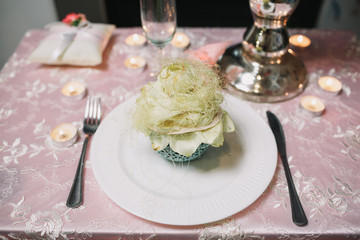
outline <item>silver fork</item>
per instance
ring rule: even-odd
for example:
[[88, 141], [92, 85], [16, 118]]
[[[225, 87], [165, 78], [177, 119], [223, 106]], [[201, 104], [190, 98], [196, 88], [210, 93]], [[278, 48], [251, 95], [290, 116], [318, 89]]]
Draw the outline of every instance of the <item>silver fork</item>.
[[96, 98], [88, 97], [85, 112], [83, 127], [83, 131], [86, 135], [77, 169], [73, 184], [69, 195], [66, 204], [69, 207], [74, 208], [78, 207], [82, 204], [83, 200], [83, 171], [88, 141], [91, 136], [95, 133], [100, 123], [101, 115], [101, 109], [100, 98]]

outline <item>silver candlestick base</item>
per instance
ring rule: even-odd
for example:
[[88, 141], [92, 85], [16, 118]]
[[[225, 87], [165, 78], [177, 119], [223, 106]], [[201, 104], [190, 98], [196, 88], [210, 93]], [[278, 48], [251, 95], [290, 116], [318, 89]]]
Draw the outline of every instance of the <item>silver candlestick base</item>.
[[293, 51], [289, 47], [289, 35], [286, 26], [286, 22], [298, 4], [299, 0], [250, 0], [250, 6], [255, 20], [254, 25], [245, 32], [243, 42], [228, 48], [218, 63], [233, 87], [240, 92], [248, 100], [259, 102], [274, 102], [283, 101], [296, 96], [303, 91], [307, 83], [307, 71], [302, 61], [296, 57]]

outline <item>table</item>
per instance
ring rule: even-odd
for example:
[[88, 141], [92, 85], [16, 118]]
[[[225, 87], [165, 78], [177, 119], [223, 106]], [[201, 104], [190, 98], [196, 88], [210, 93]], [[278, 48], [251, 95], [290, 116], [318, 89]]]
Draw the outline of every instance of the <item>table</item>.
[[[66, 101], [61, 93], [61, 87], [72, 79], [87, 84], [89, 95], [101, 97], [105, 117], [110, 111], [140, 90], [148, 78], [148, 70], [139, 74], [134, 74], [126, 70], [123, 63], [127, 56], [139, 52], [148, 60], [152, 57], [148, 49], [132, 49], [125, 44], [124, 40], [130, 33], [141, 33], [141, 28], [124, 28], [116, 30], [104, 54], [104, 63], [96, 67], [45, 66], [28, 62], [27, 57], [46, 33], [42, 30], [31, 30], [27, 32], [15, 52], [5, 65], [0, 74], [0, 128], [1, 132], [0, 151], [0, 238], [5, 239], [32, 238], [55, 239], [82, 239], [93, 238], [116, 239], [337, 239], [345, 238], [356, 239], [360, 236], [360, 42], [352, 32], [291, 29], [290, 33], [301, 33], [311, 38], [313, 44], [308, 48], [295, 51], [304, 61], [309, 73], [309, 84], [301, 95], [285, 102], [269, 104], [261, 103], [248, 103], [265, 119], [265, 110], [270, 110], [278, 116], [282, 123], [286, 134], [288, 155], [295, 184], [310, 223], [304, 227], [297, 227], [292, 223], [288, 192], [283, 168], [279, 162], [272, 182], [260, 198], [243, 211], [216, 223], [185, 227], [162, 225], [141, 219], [125, 211], [112, 202], [98, 185], [92, 171], [90, 161], [86, 161], [84, 203], [79, 209], [68, 209], [65, 204], [77, 165], [84, 137], [81, 131], [83, 114], [86, 100]], [[180, 30], [188, 34], [191, 40], [191, 49], [196, 49], [208, 43], [225, 41], [240, 42], [245, 29], [235, 28], [186, 28]], [[73, 146], [66, 148], [53, 147], [49, 139], [49, 132], [54, 126], [66, 122], [74, 124], [79, 130], [80, 138]], [[326, 103], [326, 111], [321, 117], [310, 117], [303, 113], [299, 105], [300, 97], [309, 94], [319, 96]], [[343, 91], [336, 96], [324, 92], [317, 86], [317, 79], [324, 75], [336, 76], [343, 84]]]

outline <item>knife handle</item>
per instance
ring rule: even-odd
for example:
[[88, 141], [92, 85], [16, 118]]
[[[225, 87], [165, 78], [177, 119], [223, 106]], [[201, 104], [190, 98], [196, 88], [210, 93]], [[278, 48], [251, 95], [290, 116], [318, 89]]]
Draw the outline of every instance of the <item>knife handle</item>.
[[288, 163], [286, 155], [284, 156], [279, 156], [281, 157], [284, 168], [285, 174], [287, 180], [291, 206], [292, 212], [292, 219], [294, 223], [298, 226], [303, 226], [307, 225], [308, 221], [299, 198], [294, 184], [293, 181]]

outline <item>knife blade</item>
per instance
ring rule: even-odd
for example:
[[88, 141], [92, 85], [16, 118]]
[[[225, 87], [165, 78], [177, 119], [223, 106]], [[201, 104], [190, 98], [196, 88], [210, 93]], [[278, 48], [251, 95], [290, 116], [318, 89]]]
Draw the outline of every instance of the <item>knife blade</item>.
[[307, 225], [308, 221], [299, 198], [295, 187], [293, 181], [287, 158], [286, 150], [285, 137], [282, 126], [278, 118], [271, 112], [267, 111], [266, 113], [269, 123], [271, 129], [275, 137], [276, 142], [279, 155], [283, 165], [288, 186], [289, 193], [292, 212], [292, 219], [294, 223], [298, 226], [303, 226]]

